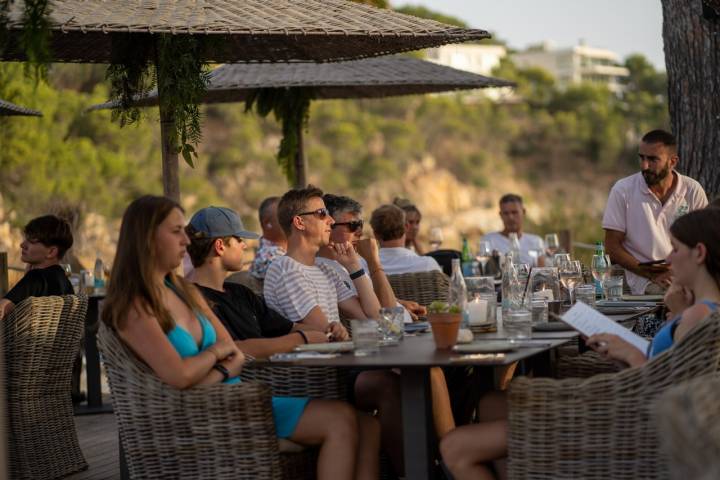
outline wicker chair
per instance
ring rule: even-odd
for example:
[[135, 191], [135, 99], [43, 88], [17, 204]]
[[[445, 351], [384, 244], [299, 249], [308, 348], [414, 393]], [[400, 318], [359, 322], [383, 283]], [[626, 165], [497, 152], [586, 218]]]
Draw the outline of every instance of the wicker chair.
[[720, 314], [712, 314], [673, 348], [653, 359], [641, 368], [627, 369], [618, 373], [598, 375], [588, 379], [517, 379], [511, 385], [508, 396], [509, 404], [509, 478], [518, 479], [654, 479], [669, 478], [665, 456], [661, 450], [658, 432], [652, 417], [653, 404], [657, 398], [675, 384], [718, 371], [720, 364]]
[[439, 271], [430, 271], [428, 272], [421, 272], [391, 275], [387, 276], [396, 297], [400, 299], [414, 301], [422, 305], [428, 305], [434, 301], [447, 301], [449, 285], [449, 279], [445, 274]]
[[215, 385], [184, 390], [175, 389], [165, 384], [125, 346], [113, 330], [102, 324], [99, 336], [101, 349], [111, 388], [122, 448], [125, 452], [130, 478], [202, 478], [225, 479], [296, 479], [315, 478], [315, 450], [307, 450], [296, 453], [280, 453], [272, 417], [270, 389], [265, 385], [249, 382], [232, 385]]
[[31, 297], [21, 302], [2, 323], [3, 348], [5, 356], [5, 381], [8, 415], [7, 419], [10, 473], [12, 479], [45, 479], [58, 478], [89, 468], [79, 446], [75, 427], [71, 397], [71, 380], [73, 363], [80, 348], [80, 342], [83, 335], [87, 305], [87, 296], [65, 296]]
[[254, 363], [250, 363], [243, 368], [242, 379], [263, 383], [270, 387], [273, 395], [345, 400], [348, 398], [349, 378], [347, 370], [327, 367], [281, 366]]
[[663, 452], [669, 463], [670, 471], [670, 478], [681, 480], [715, 480], [720, 478], [720, 424], [717, 420], [720, 416], [720, 403], [718, 399], [720, 392], [720, 378], [716, 373], [695, 379], [672, 388], [660, 397], [656, 407], [658, 426], [661, 435]]

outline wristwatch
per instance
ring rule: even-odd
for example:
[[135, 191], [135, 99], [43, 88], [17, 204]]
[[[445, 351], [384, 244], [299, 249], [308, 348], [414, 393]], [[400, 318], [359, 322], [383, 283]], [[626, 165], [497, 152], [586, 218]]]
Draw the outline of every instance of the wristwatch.
[[223, 365], [219, 363], [215, 363], [212, 368], [219, 372], [223, 375], [223, 377], [222, 381], [224, 382], [228, 380], [230, 376], [230, 374], [227, 368]]

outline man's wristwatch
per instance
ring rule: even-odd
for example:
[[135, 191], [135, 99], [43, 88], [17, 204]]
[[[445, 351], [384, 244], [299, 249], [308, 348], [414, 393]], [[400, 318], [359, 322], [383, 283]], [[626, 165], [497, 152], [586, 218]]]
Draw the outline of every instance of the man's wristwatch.
[[228, 380], [230, 376], [230, 374], [227, 368], [223, 365], [219, 363], [215, 363], [212, 368], [219, 372], [223, 375], [223, 377], [222, 381], [224, 382]]

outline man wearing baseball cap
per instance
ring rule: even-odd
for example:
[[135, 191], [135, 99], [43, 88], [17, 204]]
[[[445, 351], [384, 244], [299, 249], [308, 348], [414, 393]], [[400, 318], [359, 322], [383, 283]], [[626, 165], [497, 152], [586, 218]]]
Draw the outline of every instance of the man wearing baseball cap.
[[246, 287], [240, 284], [225, 282], [227, 275], [242, 268], [243, 253], [246, 247], [244, 239], [256, 239], [260, 236], [245, 229], [242, 221], [236, 212], [228, 208], [211, 206], [200, 210], [193, 216], [186, 230], [191, 242], [187, 250], [195, 268], [189, 277], [197, 286], [214, 312], [224, 325], [243, 352], [258, 357], [266, 357], [276, 353], [289, 352], [298, 344], [327, 342], [328, 338], [324, 332], [303, 325], [295, 324], [267, 306], [263, 300]]

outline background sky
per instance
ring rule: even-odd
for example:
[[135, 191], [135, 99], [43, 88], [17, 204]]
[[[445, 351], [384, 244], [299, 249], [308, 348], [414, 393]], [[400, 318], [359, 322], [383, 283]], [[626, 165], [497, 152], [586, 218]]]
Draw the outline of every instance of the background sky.
[[576, 45], [580, 39], [584, 39], [588, 46], [606, 48], [617, 53], [623, 58], [632, 53], [642, 53], [660, 70], [665, 70], [662, 34], [662, 10], [660, 0], [437, 0], [391, 0], [392, 6], [410, 5], [422, 5], [433, 10], [459, 17], [471, 26], [494, 32], [495, 36], [508, 42], [509, 46], [519, 49], [547, 40], [553, 41], [558, 48]]

